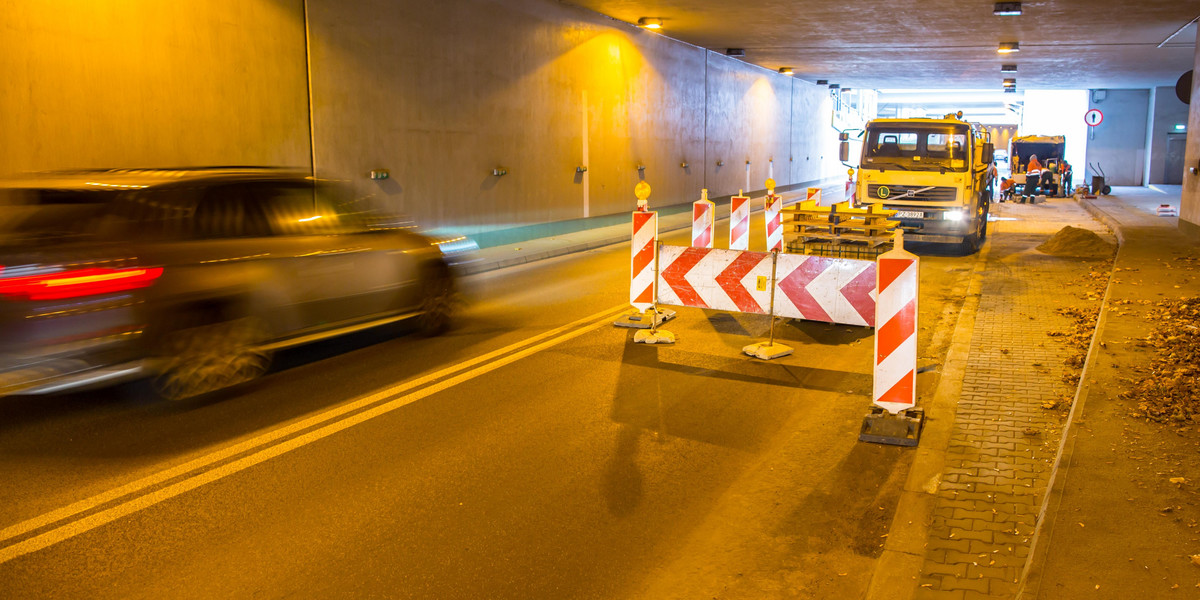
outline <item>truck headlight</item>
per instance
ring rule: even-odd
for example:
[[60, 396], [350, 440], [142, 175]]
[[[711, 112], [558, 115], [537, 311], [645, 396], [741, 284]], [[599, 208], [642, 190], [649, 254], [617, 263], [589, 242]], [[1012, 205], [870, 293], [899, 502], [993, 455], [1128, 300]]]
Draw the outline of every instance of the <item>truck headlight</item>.
[[959, 210], [954, 210], [952, 211], [947, 211], [943, 213], [944, 220], [957, 221], [963, 220], [964, 216], [963, 211]]

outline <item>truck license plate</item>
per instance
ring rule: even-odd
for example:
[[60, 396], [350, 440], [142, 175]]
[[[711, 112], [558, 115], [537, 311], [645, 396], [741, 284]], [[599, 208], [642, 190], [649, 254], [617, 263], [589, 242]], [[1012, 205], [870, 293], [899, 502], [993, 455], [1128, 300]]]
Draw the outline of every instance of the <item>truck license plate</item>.
[[919, 211], [897, 211], [894, 218], [909, 219], [924, 219], [924, 213]]

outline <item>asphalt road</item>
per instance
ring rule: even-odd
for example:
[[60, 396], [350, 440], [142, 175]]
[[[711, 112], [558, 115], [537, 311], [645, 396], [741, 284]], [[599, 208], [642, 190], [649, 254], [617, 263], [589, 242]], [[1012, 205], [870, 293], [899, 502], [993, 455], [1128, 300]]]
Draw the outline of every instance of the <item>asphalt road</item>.
[[[617, 246], [471, 277], [465, 281], [467, 304], [454, 331], [429, 340], [396, 326], [287, 352], [264, 379], [220, 397], [167, 405], [146, 398], [137, 386], [66, 396], [3, 399], [0, 404], [0, 595], [6, 598], [224, 598], [263, 597], [534, 598], [858, 597], [868, 585], [913, 454], [911, 449], [859, 443], [857, 429], [870, 403], [872, 329], [803, 322], [783, 323], [777, 333], [797, 353], [769, 363], [746, 358], [739, 349], [767, 336], [768, 318], [685, 309], [665, 327], [680, 337], [674, 346], [633, 345], [631, 331], [611, 326], [627, 296], [628, 246]], [[919, 394], [930, 395], [975, 257], [925, 255], [922, 260]]]

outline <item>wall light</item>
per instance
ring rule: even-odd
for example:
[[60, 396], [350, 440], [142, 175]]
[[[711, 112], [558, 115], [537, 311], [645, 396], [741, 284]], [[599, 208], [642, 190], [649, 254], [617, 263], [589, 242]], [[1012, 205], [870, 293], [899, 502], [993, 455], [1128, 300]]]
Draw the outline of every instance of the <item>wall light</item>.
[[659, 18], [643, 17], [638, 19], [637, 26], [649, 29], [656, 30], [661, 28], [663, 24], [663, 19]]
[[1020, 2], [996, 2], [994, 5], [994, 9], [993, 14], [997, 16], [1018, 16], [1022, 14], [1022, 6]]
[[780, 67], [778, 70], [779, 73], [790, 76], [795, 74], [793, 68], [789, 67]]
[[1019, 51], [1019, 42], [1003, 42], [999, 44], [998, 53], [1005, 54], [1015, 53]]
[[1186, 124], [1175, 124], [1173, 128], [1174, 128], [1175, 131], [1180, 132], [1186, 131], [1187, 127]]
[[1001, 73], [1017, 73], [1017, 64], [1005, 64], [1001, 66]]
[[1012, 87], [1005, 87], [1003, 91], [1006, 93], [1015, 93], [1016, 91], [1016, 87], [1014, 86]]

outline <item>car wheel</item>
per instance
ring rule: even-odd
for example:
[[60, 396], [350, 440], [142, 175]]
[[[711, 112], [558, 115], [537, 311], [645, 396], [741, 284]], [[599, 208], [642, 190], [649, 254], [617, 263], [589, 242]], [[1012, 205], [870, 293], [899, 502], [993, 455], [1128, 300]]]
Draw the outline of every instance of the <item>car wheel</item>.
[[268, 329], [262, 319], [254, 317], [243, 317], [237, 319], [189, 326], [174, 330], [164, 337], [160, 352], [163, 364], [153, 382], [154, 391], [164, 399], [176, 401], [192, 398], [234, 386], [254, 379], [265, 373], [270, 365], [273, 353], [260, 349], [261, 343], [269, 338]]
[[980, 246], [980, 238], [978, 234], [972, 234], [965, 237], [963, 241], [960, 243], [959, 248], [965, 255], [973, 254], [979, 250]]
[[443, 333], [449, 329], [453, 315], [455, 303], [455, 288], [453, 278], [445, 264], [437, 264], [426, 269], [419, 284], [421, 287], [418, 323], [419, 330], [423, 335], [432, 336]]

